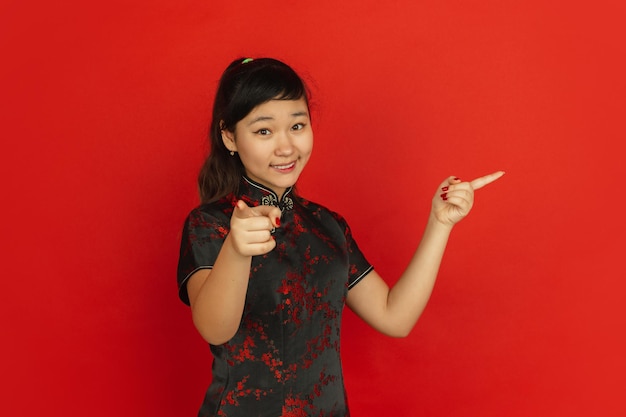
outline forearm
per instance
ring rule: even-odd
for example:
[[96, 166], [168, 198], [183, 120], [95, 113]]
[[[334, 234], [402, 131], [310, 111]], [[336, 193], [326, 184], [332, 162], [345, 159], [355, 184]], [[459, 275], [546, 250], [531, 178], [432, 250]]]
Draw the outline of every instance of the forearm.
[[386, 300], [385, 313], [387, 317], [384, 321], [389, 327], [389, 333], [399, 336], [406, 336], [413, 327], [424, 310], [432, 292], [452, 227], [442, 224], [430, 216], [421, 241], [406, 269], [399, 279], [389, 292]]
[[407, 268], [391, 290], [386, 283], [374, 270], [348, 293], [347, 303], [352, 310], [375, 329], [387, 335], [399, 337], [408, 335], [423, 311], [431, 295], [452, 227], [466, 216], [471, 209], [474, 199], [474, 191], [500, 178], [505, 172], [500, 171], [478, 178], [470, 182], [462, 182], [459, 178], [450, 177], [442, 182], [432, 201], [432, 207], [428, 222], [421, 241]]
[[221, 344], [233, 337], [239, 327], [245, 303], [251, 263], [251, 256], [243, 256], [236, 252], [227, 235], [213, 268], [206, 274], [201, 282], [192, 283], [188, 285], [190, 296], [193, 322], [199, 332], [206, 341], [212, 344]]

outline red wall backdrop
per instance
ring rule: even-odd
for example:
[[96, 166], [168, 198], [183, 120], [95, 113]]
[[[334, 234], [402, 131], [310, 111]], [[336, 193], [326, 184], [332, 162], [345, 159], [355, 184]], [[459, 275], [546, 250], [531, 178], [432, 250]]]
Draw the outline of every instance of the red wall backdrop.
[[0, 13], [2, 184], [0, 324], [2, 331], [0, 414], [6, 416], [193, 416], [209, 381], [210, 353], [192, 326], [188, 310], [177, 300], [175, 276], [180, 229], [185, 215], [196, 204], [195, 177], [206, 150], [204, 143], [213, 92], [222, 68], [235, 56], [274, 56], [286, 60], [307, 77], [313, 89], [316, 150], [300, 184], [304, 194], [347, 216], [363, 250], [388, 282], [394, 282], [417, 244], [436, 185], [448, 174], [470, 179], [503, 168], [508, 175], [479, 193], [475, 210], [454, 232], [432, 300], [411, 336], [400, 341], [376, 334], [348, 312], [345, 319], [343, 357], [354, 416], [626, 416], [626, 327], [624, 247], [624, 155], [626, 12], [623, 1], [393, 1], [239, 2], [118, 0], [106, 2], [4, 2]]

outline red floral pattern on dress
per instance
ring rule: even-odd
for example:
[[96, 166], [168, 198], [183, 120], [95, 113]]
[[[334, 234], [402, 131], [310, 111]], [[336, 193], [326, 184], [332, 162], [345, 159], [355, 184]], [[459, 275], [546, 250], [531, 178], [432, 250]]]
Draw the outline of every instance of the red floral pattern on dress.
[[187, 302], [185, 280], [195, 269], [212, 267], [228, 231], [234, 204], [239, 198], [252, 206], [265, 202], [274, 202], [282, 209], [281, 226], [275, 230], [276, 248], [266, 255], [253, 257], [245, 305], [239, 329], [233, 338], [223, 345], [211, 346], [214, 359], [212, 380], [199, 415], [203, 417], [349, 417], [345, 395], [340, 357], [340, 325], [348, 286], [355, 283], [371, 269], [352, 237], [344, 218], [319, 205], [294, 196], [289, 189], [281, 199], [260, 185], [246, 179], [242, 182], [239, 196], [230, 195], [217, 202], [199, 207], [190, 214], [184, 229], [178, 275], [181, 299]]

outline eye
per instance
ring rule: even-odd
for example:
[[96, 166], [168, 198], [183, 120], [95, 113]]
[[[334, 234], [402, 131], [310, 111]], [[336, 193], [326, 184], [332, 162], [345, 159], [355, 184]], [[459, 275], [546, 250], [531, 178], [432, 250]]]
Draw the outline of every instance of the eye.
[[304, 123], [299, 123], [295, 124], [292, 128], [292, 130], [300, 130], [304, 129], [305, 125]]
[[271, 131], [269, 129], [263, 128], [258, 130], [254, 133], [265, 136], [271, 134]]

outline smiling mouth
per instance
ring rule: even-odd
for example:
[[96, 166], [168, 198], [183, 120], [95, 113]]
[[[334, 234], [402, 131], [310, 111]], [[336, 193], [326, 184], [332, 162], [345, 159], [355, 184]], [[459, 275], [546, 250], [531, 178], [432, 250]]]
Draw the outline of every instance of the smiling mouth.
[[285, 170], [290, 169], [295, 166], [295, 161], [290, 163], [282, 165], [271, 165], [272, 168], [280, 170]]

